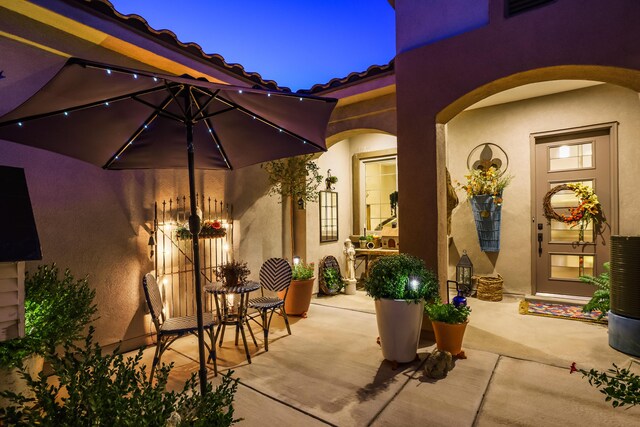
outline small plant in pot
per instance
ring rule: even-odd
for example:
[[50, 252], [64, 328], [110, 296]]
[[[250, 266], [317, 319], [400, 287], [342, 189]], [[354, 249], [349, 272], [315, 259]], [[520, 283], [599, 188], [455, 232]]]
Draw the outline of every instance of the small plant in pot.
[[306, 264], [296, 257], [294, 260], [294, 265], [292, 269], [292, 280], [288, 292], [282, 290], [278, 294], [279, 298], [285, 298], [285, 310], [288, 315], [307, 317], [307, 313], [309, 308], [313, 290], [313, 286], [315, 279], [315, 263]]
[[365, 282], [365, 289], [368, 295], [375, 299], [376, 315], [383, 357], [394, 364], [410, 362], [415, 359], [418, 345], [424, 309], [425, 299], [431, 301], [438, 297], [438, 282], [435, 273], [427, 269], [423, 260], [406, 254], [399, 254], [379, 258], [372, 267], [369, 276]]
[[344, 287], [344, 283], [339, 271], [335, 268], [330, 267], [323, 270], [323, 275], [324, 281], [327, 287], [332, 295], [341, 292]]
[[245, 283], [250, 273], [246, 262], [236, 261], [231, 261], [217, 267], [216, 276], [226, 286], [230, 286], [241, 285]]
[[367, 240], [366, 236], [359, 236], [359, 246], [361, 249], [365, 249], [367, 244]]
[[456, 306], [451, 303], [443, 303], [438, 297], [436, 301], [426, 306], [425, 310], [432, 322], [438, 350], [450, 352], [452, 356], [459, 358], [466, 358], [462, 349], [462, 344], [465, 330], [468, 322], [468, 318], [471, 312], [471, 308], [465, 305]]

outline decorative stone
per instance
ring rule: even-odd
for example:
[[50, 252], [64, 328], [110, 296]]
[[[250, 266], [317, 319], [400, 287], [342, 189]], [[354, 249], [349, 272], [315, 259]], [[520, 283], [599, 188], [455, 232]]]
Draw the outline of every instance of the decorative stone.
[[437, 379], [441, 379], [446, 377], [448, 372], [453, 369], [454, 365], [453, 360], [453, 356], [448, 352], [435, 349], [428, 357], [424, 366], [425, 375], [430, 378]]

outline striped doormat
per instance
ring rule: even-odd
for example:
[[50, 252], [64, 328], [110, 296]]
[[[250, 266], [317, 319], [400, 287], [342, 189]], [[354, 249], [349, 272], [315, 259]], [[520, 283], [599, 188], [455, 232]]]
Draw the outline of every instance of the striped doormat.
[[525, 315], [532, 315], [557, 318], [570, 320], [574, 320], [607, 324], [607, 319], [606, 315], [598, 321], [599, 311], [594, 311], [590, 313], [583, 313], [581, 306], [548, 303], [532, 302], [524, 300], [521, 300], [519, 306], [519, 313]]

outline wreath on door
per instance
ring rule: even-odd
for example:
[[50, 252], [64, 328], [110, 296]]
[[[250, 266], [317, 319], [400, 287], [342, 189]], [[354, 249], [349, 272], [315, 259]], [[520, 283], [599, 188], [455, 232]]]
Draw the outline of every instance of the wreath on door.
[[[579, 226], [579, 242], [584, 241], [584, 231], [589, 223], [592, 222], [594, 231], [596, 236], [601, 235], [606, 223], [606, 219], [601, 205], [593, 189], [580, 183], [574, 183], [570, 184], [563, 184], [553, 187], [544, 197], [543, 201], [544, 215], [548, 221], [554, 220], [568, 224], [571, 228]], [[555, 211], [551, 204], [551, 199], [554, 195], [563, 190], [569, 190], [574, 192], [575, 196], [579, 199], [579, 203], [577, 207], [571, 208], [568, 215], [562, 214]]]

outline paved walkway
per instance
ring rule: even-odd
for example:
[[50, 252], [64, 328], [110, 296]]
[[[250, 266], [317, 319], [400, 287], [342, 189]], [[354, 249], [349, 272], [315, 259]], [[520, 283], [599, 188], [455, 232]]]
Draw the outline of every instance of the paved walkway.
[[[312, 426], [317, 425], [362, 426], [495, 426], [556, 426], [579, 425], [640, 426], [640, 407], [629, 410], [614, 409], [578, 374], [569, 375], [569, 361], [576, 360], [585, 367], [607, 368], [610, 362], [628, 363], [629, 357], [609, 348], [606, 342], [606, 327], [579, 322], [517, 315], [517, 300], [492, 303], [470, 300], [474, 310], [465, 340], [466, 360], [459, 360], [446, 379], [436, 381], [425, 378], [421, 370], [426, 354], [435, 347], [432, 341], [422, 341], [419, 350], [420, 360], [392, 370], [390, 364], [384, 361], [376, 341], [377, 329], [372, 301], [360, 293], [356, 296], [339, 296], [314, 300], [307, 319], [293, 318], [291, 336], [287, 335], [282, 322], [273, 320], [269, 352], [265, 352], [260, 339], [258, 348], [249, 343], [253, 364], [247, 364], [243, 357], [244, 352], [233, 345], [234, 334], [229, 333], [218, 355], [218, 365], [221, 370], [233, 369], [240, 381], [235, 406], [237, 416], [245, 419], [240, 425]], [[162, 361], [175, 363], [170, 385], [180, 388], [185, 379], [197, 370], [195, 337], [181, 338], [165, 355]], [[150, 365], [153, 348], [145, 350], [145, 360]], [[566, 350], [557, 351], [563, 343]], [[220, 379], [209, 376], [215, 383]]]

